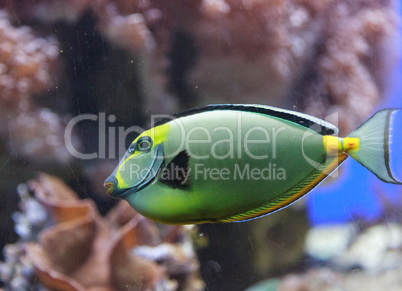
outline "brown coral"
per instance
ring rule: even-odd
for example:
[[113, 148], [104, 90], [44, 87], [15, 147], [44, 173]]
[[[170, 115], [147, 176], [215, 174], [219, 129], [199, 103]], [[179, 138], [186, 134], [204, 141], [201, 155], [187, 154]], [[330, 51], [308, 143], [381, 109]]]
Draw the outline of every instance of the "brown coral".
[[[339, 126], [347, 133], [361, 123], [372, 112], [373, 108], [380, 100], [384, 92], [384, 86], [387, 75], [384, 69], [392, 57], [384, 46], [395, 34], [396, 16], [393, 12], [392, 7], [385, 5], [380, 5], [383, 1], [357, 1], [352, 4], [331, 5], [331, 15], [323, 33], [327, 38], [324, 48], [324, 53], [317, 58], [316, 71], [320, 77], [315, 87], [322, 86], [321, 96], [310, 96], [306, 98], [306, 108], [309, 113], [321, 116], [335, 110], [339, 112]], [[325, 112], [319, 106], [323, 101], [328, 108]], [[314, 104], [318, 97], [323, 98], [318, 104]]]
[[14, 27], [10, 22], [10, 18], [6, 12], [1, 9], [0, 14], [0, 122], [0, 135], [13, 155], [19, 158], [40, 163], [54, 161], [65, 162], [71, 157], [65, 146], [63, 133], [64, 125], [62, 119], [56, 114], [47, 109], [37, 109], [33, 97], [49, 89], [56, 81], [57, 64], [59, 50], [57, 42], [52, 38], [37, 37], [29, 27]]
[[[56, 114], [45, 108], [22, 111], [15, 117], [9, 120], [8, 125], [8, 136], [9, 140], [8, 145], [9, 150], [19, 157], [32, 162], [41, 163], [55, 161], [66, 162], [72, 157], [66, 148], [63, 132], [64, 134], [65, 125], [62, 119]], [[72, 138], [74, 143], [78, 143], [73, 134]]]
[[[225, 4], [227, 8], [217, 15], [206, 9], [202, 9], [203, 15], [198, 22], [194, 24], [192, 34], [197, 36], [196, 41], [200, 51], [200, 56], [190, 74], [191, 78], [198, 86], [202, 95], [201, 100], [208, 102], [222, 102], [243, 103], [254, 102], [264, 104], [280, 105], [287, 94], [295, 77], [302, 73], [303, 65], [306, 61], [310, 61], [313, 47], [319, 37], [319, 31], [322, 14], [311, 15], [309, 8], [292, 1], [243, 1], [232, 0], [220, 2]], [[203, 1], [204, 6], [212, 1]]]
[[[17, 12], [24, 17], [45, 20], [50, 15], [57, 15], [58, 19], [75, 20], [85, 11], [91, 11], [97, 19], [99, 31], [115, 44], [141, 55], [141, 73], [144, 77], [144, 90], [147, 96], [145, 108], [151, 113], [163, 111], [169, 112], [179, 107], [169, 95], [168, 81], [183, 103], [195, 105], [220, 102], [231, 103], [258, 103], [276, 105], [294, 105], [317, 116], [324, 117], [335, 111], [339, 113], [341, 131], [349, 131], [359, 124], [379, 101], [384, 93], [384, 81], [386, 77], [382, 72], [389, 64], [388, 46], [395, 32], [396, 18], [392, 1], [368, 0], [350, 1], [316, 0], [312, 1], [298, 0], [291, 1], [263, 0], [244, 1], [240, 0], [147, 1], [101, 0], [92, 2], [56, 1], [51, 5], [44, 0], [33, 3], [21, 0], [20, 4], [31, 13]], [[58, 9], [56, 3], [68, 3], [69, 9]], [[169, 66], [172, 76], [162, 74]], [[17, 7], [14, 3], [10, 9]]]
[[383, 74], [392, 57], [385, 48], [395, 34], [396, 18], [392, 1], [270, 1], [204, 1], [202, 10], [205, 16], [192, 26], [200, 56], [196, 64], [191, 71], [191, 78], [200, 90], [203, 102], [228, 102], [253, 102], [267, 104], [281, 104], [286, 97], [291, 103], [300, 101], [300, 108], [309, 113], [323, 118], [337, 110], [341, 131], [346, 133], [357, 126], [368, 116], [384, 94], [384, 81], [387, 76]]
[[[157, 228], [155, 224], [141, 216], [125, 203], [121, 202], [104, 218], [99, 215], [92, 201], [87, 199], [79, 200], [76, 194], [57, 178], [42, 174], [37, 181], [31, 181], [28, 185], [40, 202], [44, 205], [51, 215], [53, 222], [51, 226], [41, 232], [37, 243], [29, 243], [25, 246], [26, 258], [34, 267], [41, 282], [49, 288], [60, 290], [132, 290], [153, 290], [158, 286], [168, 284], [167, 275], [177, 275], [175, 264], [179, 263], [186, 267], [180, 269], [181, 274], [193, 274], [196, 269], [196, 263], [194, 255], [183, 253], [179, 246], [184, 234], [180, 228], [166, 227], [167, 233], [175, 232], [182, 235], [173, 238]], [[173, 263], [166, 260], [164, 269], [148, 258], [138, 255], [132, 254], [132, 249], [142, 245], [157, 246], [165, 243], [174, 245], [178, 248], [169, 254], [176, 258]], [[190, 288], [195, 288], [201, 284], [196, 280], [184, 282]]]
[[9, 118], [16, 114], [29, 109], [31, 99], [33, 95], [50, 87], [54, 82], [53, 76], [58, 54], [58, 49], [57, 42], [51, 38], [46, 39], [35, 36], [30, 28], [25, 26], [19, 27], [15, 27], [10, 23], [8, 14], [3, 9], [0, 13], [0, 70], [1, 114], [2, 118], [6, 117]]

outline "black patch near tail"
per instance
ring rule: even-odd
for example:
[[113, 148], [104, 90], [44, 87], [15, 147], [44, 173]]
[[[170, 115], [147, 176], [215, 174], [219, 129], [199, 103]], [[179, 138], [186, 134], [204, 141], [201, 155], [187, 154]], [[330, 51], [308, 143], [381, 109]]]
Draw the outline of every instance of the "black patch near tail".
[[190, 186], [190, 182], [189, 175], [190, 174], [189, 167], [189, 156], [186, 150], [183, 150], [176, 155], [167, 165], [161, 172], [158, 179], [162, 183], [175, 189], [186, 189]]

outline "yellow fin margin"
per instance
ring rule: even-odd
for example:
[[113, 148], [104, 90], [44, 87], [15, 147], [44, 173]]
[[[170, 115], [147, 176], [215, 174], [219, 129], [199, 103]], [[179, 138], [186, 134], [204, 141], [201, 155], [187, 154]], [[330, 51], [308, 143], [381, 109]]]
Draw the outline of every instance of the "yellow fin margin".
[[282, 194], [258, 208], [248, 211], [247, 212], [222, 219], [218, 219], [210, 222], [228, 222], [249, 220], [275, 212], [291, 204], [301, 198], [317, 186], [322, 181], [346, 159], [348, 155], [342, 153], [330, 159], [324, 164], [319, 168], [315, 170], [301, 182], [297, 186], [286, 192]]

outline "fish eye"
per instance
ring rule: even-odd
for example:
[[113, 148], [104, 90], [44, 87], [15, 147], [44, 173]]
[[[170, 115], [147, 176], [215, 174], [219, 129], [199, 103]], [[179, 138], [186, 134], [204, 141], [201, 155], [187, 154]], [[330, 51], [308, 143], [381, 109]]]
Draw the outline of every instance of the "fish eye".
[[152, 140], [149, 136], [145, 136], [138, 139], [137, 144], [137, 149], [140, 151], [144, 152], [150, 150], [152, 148], [152, 144], [153, 144]]

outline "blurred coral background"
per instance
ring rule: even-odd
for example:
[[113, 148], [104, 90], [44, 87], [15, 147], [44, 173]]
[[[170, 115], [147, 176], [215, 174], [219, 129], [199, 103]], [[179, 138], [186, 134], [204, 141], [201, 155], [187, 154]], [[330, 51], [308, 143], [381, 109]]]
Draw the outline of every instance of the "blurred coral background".
[[[109, 133], [111, 128], [149, 125], [151, 114], [170, 114], [187, 108], [215, 103], [254, 103], [271, 105], [304, 112], [327, 120], [340, 127], [340, 136], [347, 135], [375, 111], [386, 106], [401, 107], [401, 77], [398, 2], [390, 0], [177, 0], [93, 0], [0, 0], [0, 245], [3, 250], [0, 278], [6, 290], [200, 290], [243, 290], [258, 281], [275, 277], [258, 290], [332, 290], [333, 285], [355, 291], [356, 283], [371, 277], [379, 280], [365, 281], [375, 290], [400, 285], [402, 265], [385, 260], [371, 265], [357, 255], [349, 261], [342, 255], [359, 253], [366, 246], [367, 237], [402, 236], [401, 219], [401, 190], [375, 181], [366, 170], [350, 160], [340, 173], [340, 179], [328, 182], [305, 199], [286, 210], [258, 220], [239, 224], [203, 225], [198, 228], [172, 227], [155, 224], [107, 196], [102, 183], [118, 162], [119, 149], [109, 146], [120, 141]], [[66, 149], [65, 128], [74, 116], [101, 113], [107, 117], [105, 127], [93, 121], [82, 121], [75, 126], [71, 139], [73, 147], [83, 153], [99, 153], [98, 158], [87, 160], [77, 159]], [[400, 237], [392, 245], [384, 242], [377, 256], [387, 259], [390, 253], [401, 258], [402, 241]], [[349, 238], [336, 250], [323, 248], [324, 256], [317, 252], [325, 239], [333, 234], [334, 242], [341, 237]], [[320, 228], [323, 223], [338, 223], [340, 227]], [[350, 275], [353, 269], [361, 270], [356, 278]], [[130, 142], [136, 135], [130, 134], [125, 142]], [[101, 136], [107, 137], [104, 145]]]

